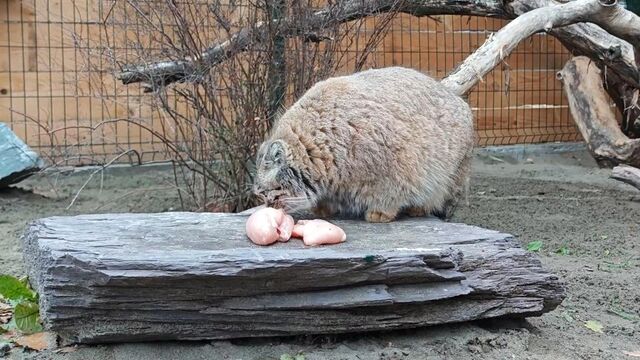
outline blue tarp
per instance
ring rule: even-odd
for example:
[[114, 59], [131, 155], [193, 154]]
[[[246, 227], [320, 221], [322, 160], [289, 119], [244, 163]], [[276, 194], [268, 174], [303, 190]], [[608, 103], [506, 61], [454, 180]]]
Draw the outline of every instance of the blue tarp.
[[0, 122], [0, 188], [5, 187], [9, 185], [20, 181], [37, 171], [43, 168], [45, 164], [43, 160], [19, 138], [16, 136], [6, 124]]

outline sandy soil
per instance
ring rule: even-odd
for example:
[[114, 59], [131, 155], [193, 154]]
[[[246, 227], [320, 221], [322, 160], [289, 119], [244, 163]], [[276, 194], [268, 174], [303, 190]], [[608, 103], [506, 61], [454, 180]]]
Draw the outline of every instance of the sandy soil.
[[[543, 263], [568, 283], [568, 297], [560, 307], [551, 313], [524, 321], [489, 321], [423, 329], [342, 336], [315, 336], [291, 338], [188, 343], [132, 344], [82, 347], [70, 354], [28, 353], [18, 349], [10, 353], [10, 358], [126, 360], [153, 359], [279, 359], [281, 355], [302, 353], [308, 359], [635, 359], [623, 352], [640, 352], [640, 193], [631, 187], [608, 179], [608, 171], [595, 168], [587, 159], [559, 156], [519, 163], [487, 158], [475, 160], [470, 205], [460, 209], [454, 220], [512, 233], [524, 244], [536, 240], [544, 242], [540, 253]], [[28, 220], [51, 215], [102, 212], [157, 212], [177, 208], [179, 204], [168, 173], [154, 170], [134, 174], [115, 171], [91, 182], [70, 210], [65, 209], [88, 174], [42, 176], [25, 181], [19, 189], [0, 192], [0, 273], [24, 274], [18, 239]], [[602, 333], [594, 332], [583, 325], [588, 320], [599, 321], [604, 327]]]

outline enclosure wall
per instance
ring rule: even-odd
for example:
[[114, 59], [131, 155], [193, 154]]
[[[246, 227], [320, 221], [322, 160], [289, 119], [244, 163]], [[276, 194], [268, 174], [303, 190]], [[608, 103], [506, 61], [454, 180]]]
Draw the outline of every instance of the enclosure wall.
[[[164, 160], [165, 156], [162, 144], [147, 132], [136, 126], [111, 120], [131, 117], [142, 118], [150, 129], [163, 132], [171, 131], [163, 122], [163, 116], [157, 110], [144, 105], [142, 99], [150, 95], [143, 94], [139, 85], [124, 86], [114, 79], [111, 64], [102, 63], [108, 49], [107, 44], [136, 30], [138, 20], [132, 16], [105, 21], [116, 1], [83, 0], [73, 1], [51, 0], [6, 0], [0, 2], [0, 121], [10, 124], [11, 128], [32, 147], [64, 164], [103, 163], [126, 150], [135, 148], [142, 161]], [[560, 85], [554, 76], [570, 55], [555, 38], [544, 35], [536, 35], [520, 45], [504, 64], [489, 74], [470, 94], [469, 101], [475, 111], [480, 145], [491, 145], [581, 140], [572, 121]], [[367, 61], [366, 67], [381, 67], [399, 65], [423, 70], [438, 78], [442, 78], [506, 22], [500, 20], [462, 16], [446, 16], [417, 18], [402, 14], [394, 20], [389, 32]], [[355, 52], [362, 44], [355, 38], [349, 50]], [[114, 50], [126, 55], [129, 50], [126, 46]], [[350, 72], [350, 66], [345, 66], [342, 72]], [[137, 59], [131, 55], [130, 62], [135, 63]]]

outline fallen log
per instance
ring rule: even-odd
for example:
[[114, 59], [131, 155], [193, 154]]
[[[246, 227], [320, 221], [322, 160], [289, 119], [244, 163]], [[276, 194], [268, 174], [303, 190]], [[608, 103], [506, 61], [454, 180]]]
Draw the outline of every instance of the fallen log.
[[40, 295], [41, 315], [46, 327], [58, 333], [64, 343], [94, 343], [163, 340], [192, 340], [353, 332], [416, 327], [506, 316], [520, 317], [535, 316], [555, 309], [565, 297], [564, 287], [558, 278], [544, 269], [536, 256], [522, 249], [511, 235], [462, 224], [447, 223], [431, 218], [402, 219], [391, 224], [375, 224], [352, 220], [335, 221], [348, 233], [347, 242], [337, 245], [306, 249], [299, 239], [266, 247], [254, 246], [246, 237], [243, 228], [248, 215], [200, 213], [161, 213], [157, 214], [111, 214], [45, 218], [31, 223], [23, 237], [25, 260], [32, 284]]
[[618, 166], [614, 167], [610, 176], [610, 177], [614, 179], [628, 184], [640, 190], [640, 169], [631, 166], [623, 165]]

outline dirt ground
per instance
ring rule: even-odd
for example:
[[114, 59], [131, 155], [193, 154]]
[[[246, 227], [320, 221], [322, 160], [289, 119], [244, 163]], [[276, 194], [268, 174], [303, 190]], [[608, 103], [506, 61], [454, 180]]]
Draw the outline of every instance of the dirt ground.
[[[104, 346], [84, 346], [69, 354], [31, 353], [16, 348], [9, 358], [125, 360], [161, 359], [278, 359], [284, 354], [303, 354], [308, 359], [637, 359], [624, 352], [640, 352], [640, 191], [607, 178], [610, 171], [595, 168], [588, 157], [563, 155], [529, 159], [520, 163], [486, 156], [476, 158], [469, 206], [459, 209], [454, 220], [515, 234], [523, 245], [536, 240], [544, 242], [540, 254], [543, 263], [566, 282], [569, 294], [562, 305], [553, 312], [523, 321], [488, 321], [422, 329], [342, 336], [322, 336], [216, 342], [123, 344]], [[157, 170], [132, 171], [117, 170], [92, 180], [70, 210], [64, 210], [89, 174], [37, 176], [22, 183], [18, 189], [0, 191], [0, 273], [24, 275], [18, 237], [31, 219], [53, 215], [104, 212], [157, 212], [178, 209], [179, 203], [171, 184], [171, 173]], [[584, 323], [593, 319], [604, 325], [601, 333], [587, 328]]]

